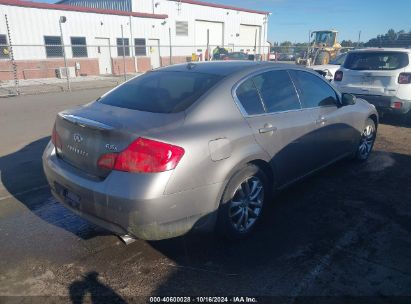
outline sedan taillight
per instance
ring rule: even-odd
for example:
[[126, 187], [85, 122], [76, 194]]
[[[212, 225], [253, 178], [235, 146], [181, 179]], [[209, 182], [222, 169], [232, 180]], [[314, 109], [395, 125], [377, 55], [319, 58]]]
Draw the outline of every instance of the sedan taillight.
[[398, 83], [401, 84], [410, 84], [411, 82], [411, 73], [401, 73], [398, 78]]
[[52, 132], [52, 136], [51, 138], [52, 142], [55, 147], [57, 151], [58, 152], [62, 150], [62, 143], [61, 138], [56, 129], [56, 124], [54, 124]]
[[335, 71], [334, 80], [335, 81], [342, 81], [343, 77], [343, 72], [341, 71], [337, 71], [336, 73]]
[[175, 168], [185, 153], [184, 149], [178, 146], [173, 145], [153, 140], [142, 138], [138, 138], [127, 147], [126, 149], [119, 153], [115, 153], [105, 154], [100, 157], [98, 161], [98, 166], [103, 169], [107, 169], [128, 172], [151, 173], [167, 171]]

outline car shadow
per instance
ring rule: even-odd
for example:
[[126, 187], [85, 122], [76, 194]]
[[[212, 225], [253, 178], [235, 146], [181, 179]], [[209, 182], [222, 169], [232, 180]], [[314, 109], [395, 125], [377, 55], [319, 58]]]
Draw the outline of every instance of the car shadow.
[[[239, 241], [228, 241], [215, 234], [189, 234], [179, 238], [148, 243], [171, 261], [169, 267], [174, 270], [158, 287], [151, 296], [184, 295], [196, 295], [275, 296], [279, 303], [298, 303], [295, 298], [302, 295], [331, 295], [335, 298], [312, 298], [312, 303], [347, 303], [334, 295], [363, 295], [374, 296], [372, 303], [384, 303], [392, 298], [380, 297], [387, 273], [378, 273], [377, 269], [383, 265], [394, 269], [409, 268], [411, 264], [406, 257], [411, 251], [411, 246], [403, 243], [401, 249], [404, 253], [393, 252], [388, 244], [393, 236], [408, 235], [411, 231], [411, 213], [406, 203], [411, 191], [409, 185], [398, 192], [398, 180], [411, 180], [411, 171], [404, 168], [411, 168], [411, 157], [407, 155], [375, 151], [367, 162], [361, 163], [348, 160], [343, 160], [284, 190], [272, 200], [265, 212], [265, 216], [250, 238]], [[406, 283], [398, 271], [389, 275], [396, 282]], [[394, 285], [383, 290], [388, 294], [395, 294], [399, 292]], [[356, 297], [352, 301], [356, 303], [363, 299]], [[386, 226], [392, 222], [399, 226]], [[311, 299], [300, 298], [303, 303]]]
[[79, 217], [75, 215], [63, 206], [55, 201], [51, 194], [43, 171], [42, 162], [42, 154], [46, 146], [50, 140], [50, 137], [44, 137], [25, 146], [16, 152], [0, 157], [0, 162], [1, 182], [5, 189], [16, 199], [23, 204], [32, 212], [37, 216], [46, 222], [68, 231], [84, 239], [88, 239], [100, 235], [112, 234], [105, 230], [91, 224]]

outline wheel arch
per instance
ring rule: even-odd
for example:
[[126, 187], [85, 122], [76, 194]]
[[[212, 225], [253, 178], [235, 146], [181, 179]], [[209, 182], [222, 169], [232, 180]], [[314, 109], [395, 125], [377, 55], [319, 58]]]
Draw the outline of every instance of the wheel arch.
[[265, 161], [261, 159], [256, 159], [249, 162], [249, 164], [251, 164], [255, 165], [261, 169], [267, 177], [270, 184], [270, 185], [274, 186], [274, 175], [272, 166], [270, 166], [270, 164]]
[[372, 119], [374, 121], [376, 129], [378, 128], [378, 126], [379, 122], [378, 117], [377, 115], [373, 113], [374, 114], [371, 114], [368, 118]]
[[240, 162], [235, 166], [233, 168], [227, 176], [225, 180], [224, 185], [221, 189], [219, 195], [219, 199], [216, 206], [218, 209], [221, 203], [221, 199], [231, 179], [235, 174], [248, 165], [254, 165], [260, 168], [268, 178], [270, 185], [274, 191], [275, 185], [275, 180], [274, 178], [275, 174], [275, 170], [264, 157], [259, 157], [249, 157]]

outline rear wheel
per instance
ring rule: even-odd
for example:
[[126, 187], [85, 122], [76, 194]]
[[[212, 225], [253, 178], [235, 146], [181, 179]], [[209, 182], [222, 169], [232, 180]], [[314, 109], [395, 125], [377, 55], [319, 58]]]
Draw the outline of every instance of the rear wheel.
[[254, 165], [248, 165], [236, 173], [230, 180], [223, 194], [219, 210], [217, 226], [219, 232], [224, 236], [230, 239], [240, 239], [249, 235], [261, 218], [263, 210], [264, 204], [268, 196], [268, 181], [266, 176], [260, 168]]
[[366, 121], [364, 128], [361, 135], [361, 139], [358, 148], [357, 147], [356, 158], [358, 160], [363, 161], [367, 160], [372, 150], [375, 141], [376, 135], [376, 126], [374, 122], [370, 117]]

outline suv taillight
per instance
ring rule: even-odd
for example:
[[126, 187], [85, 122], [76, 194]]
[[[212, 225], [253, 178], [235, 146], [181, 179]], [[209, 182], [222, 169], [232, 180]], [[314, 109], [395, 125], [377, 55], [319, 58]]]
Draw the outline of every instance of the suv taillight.
[[398, 83], [401, 84], [410, 84], [411, 82], [411, 73], [401, 73], [398, 78]]
[[341, 71], [336, 71], [334, 77], [334, 81], [342, 81], [343, 77], [343, 72]]
[[102, 155], [98, 160], [98, 165], [100, 168], [128, 172], [153, 173], [166, 171], [174, 169], [178, 164], [185, 152], [183, 148], [173, 145], [153, 140], [142, 138], [138, 138], [127, 147], [126, 149], [119, 153], [111, 153]]
[[53, 145], [54, 145], [57, 151], [58, 152], [62, 150], [62, 142], [60, 136], [57, 132], [56, 128], [56, 124], [54, 124], [52, 132], [52, 137], [51, 137]]

